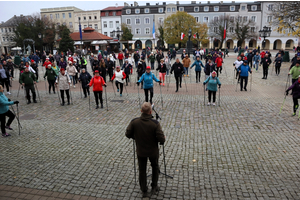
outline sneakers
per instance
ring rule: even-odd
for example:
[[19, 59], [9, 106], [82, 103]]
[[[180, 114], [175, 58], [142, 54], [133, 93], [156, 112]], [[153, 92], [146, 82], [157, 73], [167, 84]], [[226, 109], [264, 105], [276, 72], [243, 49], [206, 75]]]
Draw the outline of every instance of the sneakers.
[[9, 95], [12, 93], [8, 92], [6, 93]]
[[11, 136], [11, 135], [7, 133], [3, 133], [2, 136], [2, 137], [6, 137]]
[[159, 192], [159, 188], [160, 187], [156, 186], [152, 188], [151, 193], [151, 194], [155, 194]]
[[296, 112], [295, 112], [291, 115], [294, 116], [296, 115]]
[[211, 104], [214, 106], [216, 106], [216, 104], [214, 103]]
[[120, 97], [122, 97], [122, 94], [120, 94]]
[[99, 104], [98, 106], [97, 104], [95, 109], [98, 109], [99, 108]]
[[28, 101], [27, 104], [30, 104], [31, 102], [32, 101]]
[[35, 100], [32, 101], [35, 103], [37, 103], [37, 101]]
[[164, 86], [165, 86], [164, 82], [163, 85]]
[[119, 89], [117, 89], [117, 92], [119, 92]]
[[101, 104], [101, 108], [103, 108], [103, 104]]
[[5, 126], [6, 129], [13, 130], [10, 126]]
[[244, 88], [245, 91], [248, 91], [246, 90], [248, 89]]
[[70, 87], [72, 87], [72, 84], [70, 84]]
[[75, 84], [73, 87], [76, 88]]
[[212, 103], [208, 102], [207, 106], [210, 106], [211, 104]]
[[177, 92], [178, 92], [178, 90], [174, 91]]

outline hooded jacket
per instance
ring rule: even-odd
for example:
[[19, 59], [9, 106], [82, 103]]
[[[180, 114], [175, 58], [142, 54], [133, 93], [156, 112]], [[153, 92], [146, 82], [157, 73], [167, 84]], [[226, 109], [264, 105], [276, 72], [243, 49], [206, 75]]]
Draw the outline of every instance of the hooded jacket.
[[1, 91], [0, 93], [0, 114], [2, 114], [6, 113], [9, 109], [10, 108], [7, 106], [12, 105], [15, 103], [12, 101], [8, 101], [8, 99]]
[[209, 76], [204, 82], [204, 84], [207, 84], [207, 89], [211, 91], [217, 91], [217, 85], [221, 85], [221, 82], [220, 82], [218, 77], [216, 75], [214, 78], [211, 76]]
[[105, 83], [104, 79], [100, 76], [94, 76], [91, 80], [89, 84], [89, 87], [93, 86], [93, 91], [103, 91], [103, 87], [102, 87]]
[[144, 85], [143, 83], [143, 88], [146, 89], [154, 88], [153, 87], [153, 78], [156, 82], [160, 82], [159, 81], [152, 72], [148, 73], [147, 72], [143, 74], [138, 82], [139, 82], [139, 83], [143, 81]]
[[196, 65], [195, 70], [196, 71], [200, 71], [201, 72], [202, 68], [201, 70], [201, 65], [204, 69], [204, 66], [202, 62], [203, 61], [198, 60], [200, 61], [196, 60], [191, 66], [192, 69], [194, 65], [195, 67]]

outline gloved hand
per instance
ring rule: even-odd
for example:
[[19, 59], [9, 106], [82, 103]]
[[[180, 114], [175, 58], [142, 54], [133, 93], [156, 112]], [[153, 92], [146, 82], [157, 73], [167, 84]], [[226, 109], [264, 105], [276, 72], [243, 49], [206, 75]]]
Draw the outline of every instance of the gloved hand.
[[139, 82], [135, 83], [139, 86], [140, 83]]
[[221, 88], [221, 85], [219, 85], [219, 88]]
[[14, 104], [19, 104], [19, 101], [14, 101]]
[[107, 87], [106, 83], [105, 85], [104, 83], [104, 87]]
[[163, 82], [159, 81], [157, 82], [160, 84]]
[[160, 142], [160, 145], [164, 145], [164, 143], [162, 142]]
[[205, 83], [202, 84], [205, 85]]
[[44, 79], [45, 80], [46, 80], [45, 76]]
[[290, 91], [286, 90], [286, 96], [288, 96], [288, 92]]
[[8, 99], [9, 103], [11, 100], [12, 99]]
[[172, 72], [169, 74], [174, 74]]

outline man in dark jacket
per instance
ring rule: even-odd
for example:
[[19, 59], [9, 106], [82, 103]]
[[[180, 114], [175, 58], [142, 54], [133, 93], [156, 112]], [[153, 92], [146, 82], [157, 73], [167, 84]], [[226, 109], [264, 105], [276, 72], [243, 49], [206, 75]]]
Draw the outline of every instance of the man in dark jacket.
[[296, 65], [297, 61], [300, 61], [300, 57], [299, 55], [298, 57], [296, 53], [294, 57], [293, 57], [291, 61], [292, 63], [289, 69], [289, 70], [294, 66]]
[[54, 94], [55, 94], [55, 84], [56, 76], [57, 76], [50, 63], [47, 67], [44, 77], [44, 81], [45, 80], [47, 76], [47, 79], [49, 87], [49, 94], [51, 94], [51, 86]]
[[122, 69], [126, 75], [126, 86], [128, 86], [128, 82], [131, 81], [129, 79], [131, 68], [132, 70], [132, 66], [128, 61], [128, 59], [125, 59], [125, 63], [123, 64]]
[[261, 62], [263, 66], [263, 78], [261, 79], [267, 79], [269, 66], [272, 62], [271, 59], [270, 59], [268, 54], [265, 54], [264, 58], [262, 58], [262, 62]]
[[177, 58], [175, 63], [172, 65], [170, 73], [172, 74], [174, 70], [174, 75], [176, 82], [176, 91], [174, 92], [178, 92], [178, 87], [179, 85], [181, 89], [182, 77], [183, 72], [184, 74], [184, 69], [183, 64], [179, 62], [179, 58]]
[[152, 184], [151, 182], [152, 189], [151, 193], [155, 193], [159, 191], [159, 188], [157, 184], [159, 176], [159, 163], [158, 165], [159, 154], [158, 143], [164, 144], [165, 140], [165, 137], [159, 122], [156, 120], [152, 119], [152, 112], [151, 103], [145, 102], [142, 106], [141, 112], [142, 112], [141, 117], [133, 119], [128, 126], [126, 130], [126, 137], [134, 139], [136, 143], [136, 149], [138, 161], [139, 169], [139, 179], [140, 187], [143, 193], [143, 197], [147, 197], [147, 177], [146, 173], [147, 163], [148, 157], [150, 161], [152, 168]]
[[293, 104], [294, 102], [293, 111], [294, 111], [292, 116], [295, 116], [296, 114], [297, 109], [299, 108], [298, 99], [300, 99], [300, 74], [298, 77], [298, 80], [293, 83], [286, 91], [286, 95], [288, 95], [289, 90], [290, 90], [294, 91], [292, 92], [293, 98]]
[[[137, 73], [138, 75], [137, 80], [139, 80], [143, 74], [144, 74], [146, 70], [146, 66], [145, 62], [139, 61], [139, 63], [137, 67]], [[141, 89], [143, 89], [143, 82], [141, 82]]]
[[35, 83], [36, 85], [36, 79], [35, 75], [31, 72], [29, 72], [29, 67], [26, 67], [25, 70], [25, 72], [21, 74], [21, 76], [18, 82], [24, 86], [25, 86], [27, 100], [28, 100], [27, 104], [30, 104], [31, 102], [29, 92], [31, 90], [33, 97], [33, 102], [36, 103], [37, 103], [36, 98], [36, 94], [34, 86]]
[[87, 94], [90, 95], [89, 87], [88, 85], [91, 79], [92, 79], [91, 75], [87, 72], [86, 72], [85, 68], [82, 68], [82, 71], [79, 78], [79, 82], [81, 82], [84, 95], [84, 98], [88, 97], [87, 96]]
[[96, 66], [100, 66], [100, 63], [97, 57], [95, 55], [92, 65], [92, 69]]
[[252, 50], [250, 50], [247, 56], [248, 65], [252, 68], [252, 62], [254, 54], [253, 54]]
[[113, 60], [112, 62], [108, 56], [107, 59], [107, 63], [106, 64], [109, 76], [109, 80], [111, 81], [113, 75], [114, 65]]

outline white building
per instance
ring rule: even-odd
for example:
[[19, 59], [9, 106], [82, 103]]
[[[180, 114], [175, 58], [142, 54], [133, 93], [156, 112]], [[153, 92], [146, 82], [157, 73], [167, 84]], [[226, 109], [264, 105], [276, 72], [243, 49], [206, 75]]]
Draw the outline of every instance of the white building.
[[123, 6], [114, 6], [112, 7], [108, 7], [104, 9], [101, 10], [101, 26], [102, 34], [113, 38], [116, 35], [112, 32], [117, 30], [118, 27], [121, 31], [121, 20], [122, 10]]
[[74, 12], [74, 32], [79, 32], [79, 18], [80, 20], [82, 30], [85, 28], [89, 27], [94, 29], [98, 32], [101, 33], [101, 27], [100, 10], [94, 10], [90, 11], [78, 11]]

